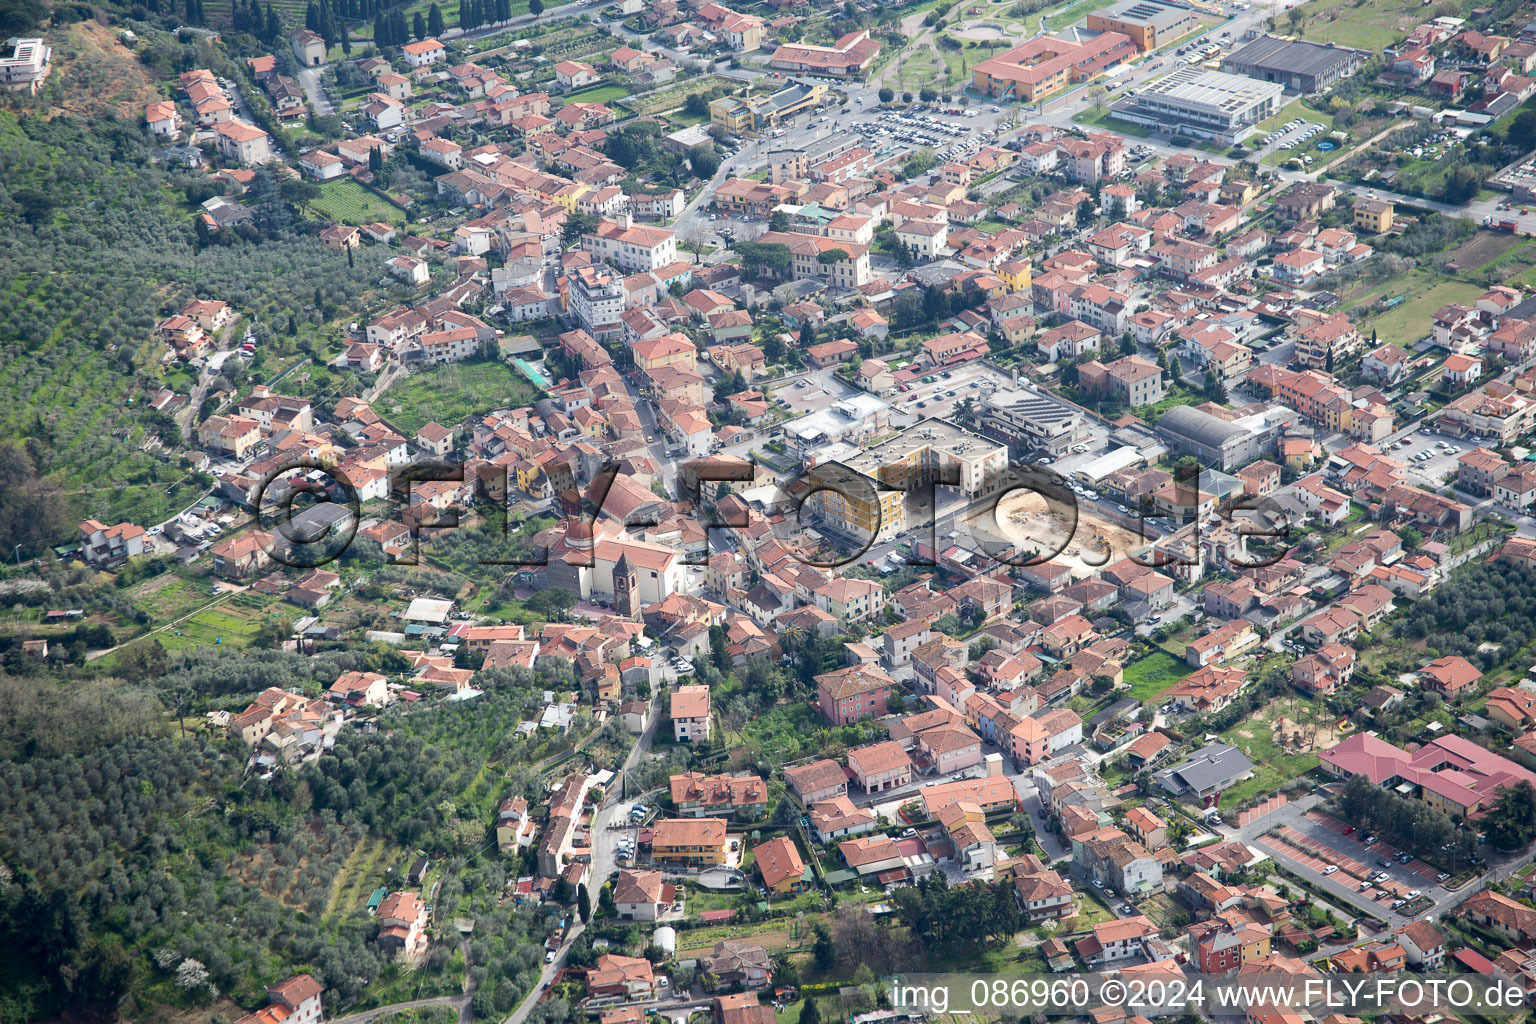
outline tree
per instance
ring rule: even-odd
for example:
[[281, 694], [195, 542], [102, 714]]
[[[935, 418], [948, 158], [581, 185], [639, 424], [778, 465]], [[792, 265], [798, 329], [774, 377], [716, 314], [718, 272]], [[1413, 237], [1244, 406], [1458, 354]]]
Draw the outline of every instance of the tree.
[[816, 999], [807, 997], [798, 1018], [798, 1024], [821, 1024], [822, 1018]]
[[891, 103], [895, 97], [894, 91], [888, 87], [881, 87], [877, 93], [880, 103], [885, 104]]
[[580, 919], [584, 924], [590, 921], [591, 915], [591, 904], [588, 889], [585, 883], [578, 884], [577, 895], [577, 906]]
[[429, 8], [427, 20], [429, 34], [433, 37], [439, 37], [444, 34], [445, 29], [443, 15], [437, 3], [433, 3]]
[[692, 117], [709, 118], [709, 109], [708, 102], [702, 93], [697, 92], [689, 95], [684, 104], [684, 113]]
[[1524, 153], [1536, 148], [1536, 110], [1525, 110], [1520, 113], [1511, 121], [1507, 134], [1507, 142]]
[[542, 0], [530, 0], [529, 6], [529, 10], [532, 15], [537, 17], [544, 12], [545, 6]]
[[1496, 800], [1483, 817], [1482, 824], [1486, 837], [1498, 849], [1507, 851], [1521, 848], [1536, 838], [1536, 791], [1529, 782], [1522, 781], [1513, 787], [1499, 787], [1496, 791]]
[[427, 35], [427, 27], [426, 22], [421, 12], [418, 11], [414, 13], [412, 25], [414, 39], [418, 41], [425, 39]]
[[689, 159], [694, 172], [699, 178], [707, 180], [713, 177], [718, 170], [721, 162], [719, 156], [711, 149], [700, 146], [690, 150]]
[[[825, 924], [819, 922], [816, 926], [816, 939], [813, 949], [813, 957], [815, 965], [819, 971], [825, 972], [831, 970], [836, 962], [836, 951], [830, 931]], [[808, 1004], [815, 1001], [808, 999]]]

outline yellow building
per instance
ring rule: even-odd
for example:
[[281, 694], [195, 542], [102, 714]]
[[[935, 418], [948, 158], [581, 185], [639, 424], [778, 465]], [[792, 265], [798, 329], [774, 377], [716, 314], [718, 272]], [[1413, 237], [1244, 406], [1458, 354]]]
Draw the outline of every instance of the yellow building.
[[905, 530], [904, 495], [901, 491], [879, 491], [858, 487], [848, 488], [849, 493], [830, 489], [816, 491], [807, 500], [807, 504], [813, 512], [835, 528], [861, 539], [869, 539], [878, 535], [890, 536]]
[[1383, 233], [1391, 229], [1394, 223], [1395, 206], [1391, 202], [1361, 197], [1354, 203], [1354, 224], [1357, 229], [1374, 233]]
[[592, 190], [589, 185], [581, 182], [572, 182], [558, 189], [549, 198], [566, 210], [568, 214], [575, 214], [578, 200]]
[[711, 122], [731, 132], [741, 134], [753, 132], [755, 128], [755, 120], [752, 107], [740, 98], [728, 96], [717, 98], [709, 103]]
[[678, 862], [691, 865], [724, 864], [728, 861], [729, 842], [727, 836], [727, 824], [724, 818], [691, 818], [687, 819], [664, 819], [656, 823], [652, 843], [653, 860], [660, 862]]
[[697, 349], [687, 337], [677, 331], [657, 338], [639, 342], [632, 347], [636, 365], [647, 373], [664, 366], [672, 366], [681, 369], [695, 370], [697, 365]]
[[1200, 28], [1200, 23], [1193, 11], [1154, 0], [1123, 0], [1105, 9], [1091, 13], [1087, 16], [1087, 29], [1096, 32], [1117, 32], [1129, 37], [1141, 53], [1147, 53]]
[[1022, 292], [1030, 290], [1032, 286], [1032, 263], [1028, 260], [1009, 260], [999, 265], [995, 271], [996, 275], [1007, 287], [1010, 292]]

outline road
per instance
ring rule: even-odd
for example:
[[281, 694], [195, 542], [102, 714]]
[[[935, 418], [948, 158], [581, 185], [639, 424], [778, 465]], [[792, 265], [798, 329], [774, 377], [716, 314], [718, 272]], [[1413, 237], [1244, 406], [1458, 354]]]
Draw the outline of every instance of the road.
[[397, 1013], [412, 1009], [443, 1005], [453, 1006], [460, 1012], [460, 1021], [467, 1021], [465, 1014], [469, 1012], [470, 997], [466, 995], [437, 997], [398, 1003], [366, 1011], [346, 1015], [330, 1019], [326, 1024], [368, 1024], [373, 1021], [382, 1020]]
[[[609, 786], [602, 804], [593, 816], [590, 829], [591, 841], [591, 872], [588, 891], [595, 891], [616, 869], [615, 833], [607, 827], [627, 814], [634, 801], [621, 795], [624, 787], [622, 782]], [[585, 924], [576, 918], [553, 960], [542, 968], [538, 982], [517, 1008], [504, 1020], [502, 1024], [522, 1024], [534, 1007], [548, 990], [555, 977], [563, 967], [571, 945], [585, 929]], [[637, 740], [625, 762], [620, 776], [626, 776], [649, 750], [661, 717], [659, 710], [660, 692], [652, 697], [652, 711], [647, 729]]]

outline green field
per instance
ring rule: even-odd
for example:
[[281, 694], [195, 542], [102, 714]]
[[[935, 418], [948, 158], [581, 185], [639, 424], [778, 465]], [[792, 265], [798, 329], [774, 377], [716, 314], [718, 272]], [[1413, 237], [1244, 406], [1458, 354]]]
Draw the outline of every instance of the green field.
[[1403, 294], [1408, 296], [1406, 301], [1390, 310], [1366, 316], [1363, 321], [1356, 319], [1362, 329], [1373, 328], [1381, 341], [1406, 346], [1431, 333], [1431, 318], [1436, 310], [1447, 303], [1457, 302], [1472, 305], [1485, 289], [1478, 285], [1447, 278], [1442, 275], [1422, 270], [1414, 270], [1397, 277], [1351, 301], [1356, 303], [1362, 298], [1372, 299], [1384, 294]]
[[1298, 9], [1301, 18], [1299, 32], [1294, 32], [1289, 16], [1276, 18], [1278, 33], [1295, 34], [1306, 40], [1357, 47], [1377, 52], [1397, 41], [1421, 21], [1427, 21], [1433, 15], [1423, 10], [1418, 0], [1313, 0]]
[[1278, 792], [1288, 783], [1315, 768], [1320, 763], [1317, 754], [1310, 751], [1295, 751], [1282, 748], [1276, 741], [1273, 722], [1283, 715], [1294, 714], [1298, 720], [1307, 720], [1320, 712], [1304, 701], [1286, 701], [1269, 705], [1221, 734], [1221, 741], [1241, 750], [1255, 764], [1253, 776], [1221, 794], [1220, 803], [1221, 807], [1236, 807], [1260, 795]]
[[499, 408], [515, 408], [533, 403], [538, 397], [530, 383], [504, 363], [496, 361], [453, 364], [414, 372], [395, 384], [374, 404], [374, 408], [396, 428], [413, 434], [430, 420], [451, 427], [472, 415], [486, 413]]
[[1156, 699], [1161, 693], [1175, 685], [1192, 671], [1184, 662], [1165, 651], [1159, 650], [1127, 666], [1124, 672], [1124, 680], [1130, 687], [1130, 696], [1145, 703]]
[[269, 613], [246, 609], [227, 609], [223, 605], [206, 609], [172, 628], [155, 635], [167, 651], [200, 646], [227, 646], [244, 647], [249, 645], [256, 635], [261, 616]]
[[1060, 30], [1086, 18], [1092, 12], [1105, 6], [1098, 0], [1079, 0], [1079, 2], [1065, 7], [1043, 19], [1046, 28], [1052, 31]]
[[402, 227], [408, 219], [403, 210], [351, 178], [343, 178], [319, 184], [322, 195], [311, 203], [312, 208], [320, 214], [345, 223], [357, 225], [381, 221]]
[[623, 99], [632, 92], [628, 87], [618, 84], [599, 84], [568, 94], [565, 99], [573, 102], [600, 103], [606, 103]]
[[171, 621], [189, 612], [210, 600], [207, 583], [183, 578], [170, 573], [166, 573], [143, 582], [131, 589], [130, 598], [136, 606], [148, 613], [155, 622]]

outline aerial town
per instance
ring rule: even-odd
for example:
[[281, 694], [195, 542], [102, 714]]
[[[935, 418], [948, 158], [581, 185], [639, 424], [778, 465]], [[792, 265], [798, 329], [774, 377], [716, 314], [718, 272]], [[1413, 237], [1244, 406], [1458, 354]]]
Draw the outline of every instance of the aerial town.
[[[407, 1024], [938, 1024], [943, 1008], [894, 1001], [890, 980], [915, 974], [1012, 977], [1481, 976], [1536, 992], [1536, 4], [1398, 0], [460, 0], [114, 0], [85, 4], [0, 5], [0, 198], [6, 221], [0, 450], [0, 921], [0, 1021]], [[1245, 1007], [1244, 1024], [1482, 1024], [1447, 1011], [1356, 1014], [1300, 1003]], [[1215, 1015], [1108, 1003], [1053, 1016], [1100, 1024]]]

